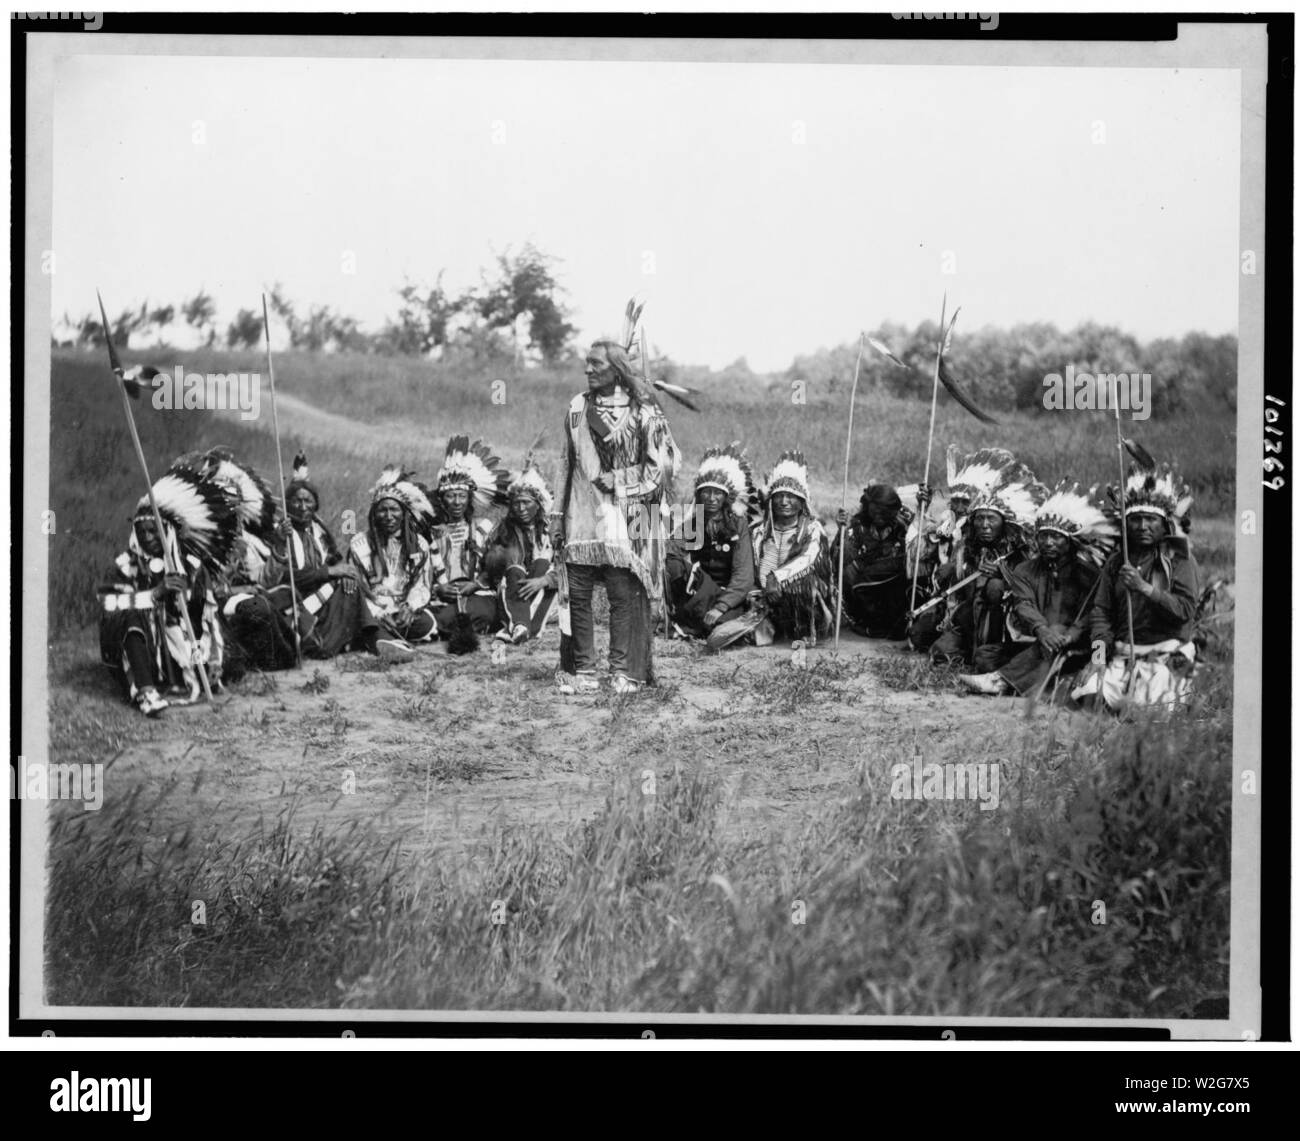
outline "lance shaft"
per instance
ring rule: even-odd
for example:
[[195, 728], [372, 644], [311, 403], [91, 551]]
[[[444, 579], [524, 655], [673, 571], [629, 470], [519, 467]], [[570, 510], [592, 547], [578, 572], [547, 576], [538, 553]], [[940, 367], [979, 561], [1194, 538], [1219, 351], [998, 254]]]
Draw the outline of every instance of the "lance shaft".
[[[166, 530], [155, 497], [146, 459], [123, 378], [121, 368], [116, 356], [102, 300], [97, 291], [106, 341], [133, 444], [145, 479], [149, 501], [163, 555], [164, 574], [168, 573], [168, 557], [169, 549]], [[176, 590], [182, 628], [191, 647], [196, 649], [198, 645], [188, 610], [188, 600], [182, 590]], [[209, 704], [215, 704], [205, 663], [197, 660], [196, 667], [204, 694]], [[183, 564], [175, 568], [177, 573], [186, 574]]]
[[[1120, 533], [1122, 560], [1124, 565], [1130, 565], [1127, 538], [1127, 530], [1125, 453], [1119, 409], [1117, 380], [1112, 379], [1111, 388], [1112, 404], [1115, 414], [1119, 471]], [[1136, 681], [1136, 656], [1134, 642], [1134, 623], [1132, 593], [1125, 586], [1125, 594], [1128, 640], [1129, 677], [1126, 689], [1131, 693]]]
[[283, 467], [274, 380], [267, 302], [265, 292], [262, 298], [268, 379], [271, 401], [273, 428], [281, 493], [288, 525], [286, 537], [286, 552], [291, 598], [296, 667], [301, 669], [302, 663], [297, 594], [294, 571], [293, 524], [289, 514]]
[[[943, 349], [945, 332], [944, 325], [946, 318], [946, 290], [942, 305], [934, 369], [932, 397], [925, 468], [922, 484], [928, 491], [929, 485], [933, 439], [936, 415], [940, 365]], [[919, 517], [912, 585], [909, 606], [909, 611], [915, 611], [916, 597], [919, 575], [921, 549], [925, 538], [925, 527], [929, 503], [928, 497], [922, 505]]]
[[[668, 537], [664, 533], [661, 512], [656, 511], [654, 518], [643, 518], [640, 524], [648, 528], [652, 527], [656, 529], [661, 542], [655, 545], [659, 551], [661, 560], [659, 569], [660, 587], [662, 595], [663, 627], [663, 636], [667, 639], [671, 639], [671, 618], [669, 612], [669, 582], [663, 541]], [[654, 389], [649, 373], [648, 362], [650, 350], [646, 329], [642, 323], [639, 330], [640, 350], [643, 381], [648, 394], [654, 399]], [[647, 504], [640, 502], [636, 509], [643, 513], [647, 512]]]
[[[866, 333], [860, 332], [857, 357], [850, 397], [841, 503], [841, 512], [847, 512], [847, 494], [852, 438], [854, 408]], [[840, 634], [843, 590], [844, 560], [848, 526], [847, 522], [839, 527], [838, 537], [839, 543], [836, 601], [834, 647], [838, 648]]]

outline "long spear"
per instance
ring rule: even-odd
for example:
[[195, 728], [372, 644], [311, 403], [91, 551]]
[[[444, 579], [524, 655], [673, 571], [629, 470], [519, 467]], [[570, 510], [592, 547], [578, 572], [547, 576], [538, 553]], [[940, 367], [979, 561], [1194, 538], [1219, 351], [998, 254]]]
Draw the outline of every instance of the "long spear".
[[[1119, 465], [1119, 482], [1120, 536], [1123, 565], [1129, 565], [1129, 559], [1127, 539], [1125, 450], [1119, 408], [1117, 377], [1111, 379], [1112, 405], [1114, 409], [1117, 435], [1117, 446]], [[1132, 593], [1125, 588], [1125, 595], [1127, 618], [1129, 677], [1126, 689], [1130, 694], [1136, 682], [1136, 663], [1134, 641], [1134, 623]]]
[[[111, 367], [119, 382], [118, 386], [130, 433], [146, 484], [149, 501], [159, 540], [163, 550], [164, 574], [169, 574], [167, 533], [153, 491], [153, 485], [127, 391], [127, 379], [114, 347], [102, 297], [97, 289], [97, 295]], [[190, 647], [198, 647], [183, 590], [176, 590], [182, 628]], [[206, 700], [216, 709], [205, 663], [196, 659], [195, 664]], [[175, 573], [184, 573], [183, 567], [176, 567]]]
[[[666, 560], [660, 563], [660, 588], [662, 592], [663, 636], [667, 639], [671, 639], [671, 618], [669, 612], [669, 587]], [[646, 330], [643, 324], [639, 327], [640, 351], [642, 374], [647, 392], [654, 392], [650, 377], [648, 362], [650, 351]], [[654, 527], [662, 527], [662, 520], [657, 517], [652, 521]], [[644, 510], [643, 504], [637, 510]], [[636, 309], [638, 317], [640, 311]]]
[[[945, 335], [946, 307], [946, 290], [943, 299], [935, 361], [929, 431], [923, 485], [929, 487], [930, 472], [934, 431], [937, 407], [937, 398], [940, 380], [940, 371]], [[917, 543], [909, 607], [909, 611], [915, 611], [917, 590], [919, 575], [921, 544], [924, 540], [926, 519], [929, 503], [927, 499], [922, 505], [918, 522]]]
[[[854, 375], [850, 398], [841, 503], [841, 512], [846, 512], [854, 409], [863, 351], [865, 343], [865, 333], [860, 333], [859, 343]], [[838, 649], [841, 623], [843, 588], [844, 558], [847, 526], [841, 526], [839, 532], [839, 545], [836, 602], [834, 648]]]
[[268, 379], [271, 401], [273, 428], [282, 501], [291, 532], [286, 537], [286, 550], [291, 596], [296, 666], [302, 669], [301, 645], [292, 542], [292, 523], [288, 518], [288, 507], [278, 425], [278, 415], [275, 394], [272, 356], [266, 293], [262, 293]]

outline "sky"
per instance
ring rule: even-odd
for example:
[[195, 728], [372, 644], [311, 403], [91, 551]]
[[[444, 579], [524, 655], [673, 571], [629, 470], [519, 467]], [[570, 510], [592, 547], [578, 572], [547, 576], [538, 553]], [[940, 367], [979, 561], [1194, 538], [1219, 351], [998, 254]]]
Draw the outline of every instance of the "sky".
[[945, 290], [969, 329], [1034, 321], [1115, 323], [1141, 338], [1237, 330], [1240, 104], [1238, 72], [1213, 70], [441, 60], [76, 56], [57, 61], [55, 78], [52, 314], [91, 312], [99, 286], [112, 313], [142, 302], [176, 303], [204, 288], [216, 298], [220, 327], [277, 281], [300, 308], [325, 303], [376, 329], [399, 307], [395, 291], [406, 279], [458, 289], [476, 282], [498, 252], [530, 242], [560, 260], [555, 268], [582, 338], [617, 332], [626, 299], [639, 294], [651, 342], [678, 361], [721, 367], [743, 356], [759, 372], [786, 368], [796, 355], [852, 341], [863, 328], [936, 319]]

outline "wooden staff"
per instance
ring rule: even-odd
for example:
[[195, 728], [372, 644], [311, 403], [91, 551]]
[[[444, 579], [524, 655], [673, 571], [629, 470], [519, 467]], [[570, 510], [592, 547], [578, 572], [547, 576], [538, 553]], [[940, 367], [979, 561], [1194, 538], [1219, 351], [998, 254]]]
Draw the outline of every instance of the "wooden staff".
[[274, 436], [281, 494], [289, 530], [286, 536], [286, 550], [291, 598], [296, 667], [302, 669], [302, 663], [298, 608], [294, 571], [293, 536], [293, 525], [289, 517], [276, 404], [267, 301], [265, 292], [262, 296], [268, 379], [270, 393]]
[[[662, 542], [656, 545], [660, 548], [661, 560], [659, 571], [663, 619], [663, 636], [667, 639], [671, 639], [671, 619], [669, 611], [669, 586], [666, 561]], [[639, 327], [640, 351], [643, 381], [647, 392], [653, 395], [654, 387], [649, 374], [648, 361], [650, 350], [646, 331], [643, 324]], [[661, 517], [656, 517], [652, 524], [658, 532], [660, 539], [664, 539], [663, 521]], [[646, 504], [640, 504], [638, 509], [644, 511]]]
[[[168, 560], [169, 547], [166, 530], [154, 495], [153, 485], [124, 381], [123, 369], [115, 351], [102, 298], [97, 289], [97, 294], [111, 366], [119, 382], [118, 386], [129, 430], [146, 484], [148, 497], [163, 555], [164, 575], [171, 573]], [[184, 592], [178, 589], [176, 593], [182, 628], [191, 647], [196, 649], [199, 644], [193, 629]], [[205, 663], [196, 659], [195, 664], [206, 700], [216, 708]], [[175, 567], [175, 573], [185, 574], [183, 564]]]
[[[1112, 404], [1115, 414], [1119, 471], [1119, 481], [1120, 535], [1123, 565], [1129, 565], [1127, 537], [1125, 450], [1122, 434], [1122, 426], [1119, 413], [1118, 388], [1117, 378], [1112, 378], [1111, 384]], [[1125, 587], [1126, 610], [1127, 614], [1128, 652], [1130, 674], [1126, 687], [1126, 692], [1131, 693], [1135, 684], [1136, 676], [1136, 658], [1134, 642], [1134, 625], [1132, 593]]]
[[[860, 333], [854, 376], [850, 395], [841, 504], [841, 512], [846, 512], [854, 410], [861, 363], [865, 341], [865, 333]], [[838, 535], [839, 541], [834, 642], [834, 648], [838, 649], [841, 621], [843, 590], [844, 557], [847, 527], [847, 523], [840, 526]]]
[[[946, 312], [946, 290], [943, 299], [934, 369], [933, 386], [925, 469], [922, 484], [927, 490], [929, 485], [932, 450], [937, 405], [940, 365], [944, 345]], [[917, 543], [909, 607], [909, 611], [915, 611], [921, 552], [929, 503], [928, 498], [922, 505], [918, 521]]]

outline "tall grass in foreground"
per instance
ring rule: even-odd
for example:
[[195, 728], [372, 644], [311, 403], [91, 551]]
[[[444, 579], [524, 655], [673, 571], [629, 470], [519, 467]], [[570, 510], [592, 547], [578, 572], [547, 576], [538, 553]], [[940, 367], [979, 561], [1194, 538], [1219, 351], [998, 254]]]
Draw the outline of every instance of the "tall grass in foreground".
[[[1191, 707], [1175, 716], [1146, 710], [1123, 722], [1104, 716], [1047, 718], [1015, 753], [989, 728], [927, 749], [925, 761], [1001, 764], [1000, 805], [890, 799], [890, 768], [907, 754], [868, 753], [840, 799], [797, 840], [780, 847], [722, 826], [731, 807], [716, 771], [677, 741], [668, 752], [692, 762], [660, 767], [653, 797], [636, 778], [618, 778], [596, 818], [563, 831], [506, 826], [462, 860], [401, 854], [400, 838], [358, 826], [335, 832], [295, 829], [287, 813], [239, 838], [213, 823], [169, 831], [157, 825], [158, 805], [126, 797], [96, 814], [61, 815], [53, 828], [46, 940], [48, 999], [53, 1004], [686, 1012], [1113, 1017], [1189, 1017], [1197, 1003], [1226, 994], [1232, 797], [1230, 675], [1218, 667], [1208, 671]], [[206, 924], [192, 924], [194, 900], [205, 901]]]

